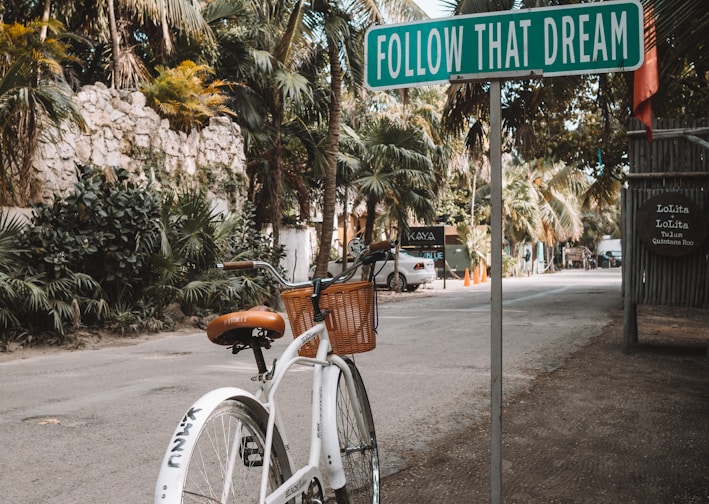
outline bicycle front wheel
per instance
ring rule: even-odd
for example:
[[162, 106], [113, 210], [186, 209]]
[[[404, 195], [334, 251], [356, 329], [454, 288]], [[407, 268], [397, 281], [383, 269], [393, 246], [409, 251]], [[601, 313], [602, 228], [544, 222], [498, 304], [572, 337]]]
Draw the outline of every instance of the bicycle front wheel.
[[[266, 457], [265, 453], [267, 414], [263, 409], [254, 407], [238, 400], [230, 399], [222, 402], [213, 410], [205, 421], [190, 452], [185, 455], [189, 459], [184, 474], [184, 483], [181, 504], [212, 503], [258, 503], [261, 480]], [[276, 429], [273, 438], [268, 480], [269, 493], [279, 486], [292, 474], [286, 452], [280, 435]]]
[[[337, 393], [337, 429], [346, 482], [346, 486], [336, 491], [336, 500], [338, 504], [380, 504], [380, 473], [378, 451], [374, 423], [370, 405], [364, 384], [357, 368], [352, 360], [346, 359], [353, 378], [356, 391], [356, 397], [350, 397], [343, 374], [339, 373]], [[366, 435], [362, 435], [359, 430], [355, 414], [356, 408], [361, 410], [367, 429]]]

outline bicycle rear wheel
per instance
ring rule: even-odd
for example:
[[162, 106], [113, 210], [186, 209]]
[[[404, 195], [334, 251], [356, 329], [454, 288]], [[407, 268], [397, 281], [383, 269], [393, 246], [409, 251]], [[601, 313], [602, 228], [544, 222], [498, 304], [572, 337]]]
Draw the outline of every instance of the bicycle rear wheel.
[[[184, 484], [181, 504], [212, 503], [216, 502], [237, 503], [254, 503], [258, 501], [261, 480], [265, 458], [266, 427], [268, 418], [265, 411], [235, 399], [229, 399], [218, 405], [210, 414], [199, 433], [192, 450], [187, 455], [189, 461], [184, 473]], [[273, 438], [273, 444], [269, 470], [269, 491], [273, 491], [292, 475], [286, 452], [279, 432], [275, 430]]]
[[[370, 405], [364, 384], [357, 368], [352, 360], [345, 359], [353, 376], [357, 397], [351, 398], [348, 392], [345, 380], [341, 371], [338, 378], [337, 401], [337, 428], [341, 454], [346, 480], [346, 486], [336, 491], [336, 500], [338, 504], [380, 504], [380, 470], [375, 428]], [[368, 431], [367, 436], [362, 436], [358, 427], [354, 412], [356, 407], [361, 409]]]

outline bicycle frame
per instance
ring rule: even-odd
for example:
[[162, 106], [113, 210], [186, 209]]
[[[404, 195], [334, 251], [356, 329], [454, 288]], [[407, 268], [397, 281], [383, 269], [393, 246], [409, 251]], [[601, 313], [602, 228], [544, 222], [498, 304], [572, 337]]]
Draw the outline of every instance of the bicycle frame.
[[[204, 395], [189, 409], [176, 429], [163, 459], [155, 490], [155, 503], [183, 501], [184, 472], [181, 465], [191, 461], [181, 459], [186, 454], [191, 455], [208, 419], [223, 402], [233, 400], [246, 406], [253, 420], [266, 427], [258, 504], [285, 504], [289, 501], [302, 503], [301, 495], [310, 489], [311, 483], [316, 482], [320, 489], [326, 489], [319, 466], [322, 456], [330, 488], [340, 491], [346, 483], [345, 471], [341, 457], [337, 422], [338, 396], [340, 372], [344, 378], [350, 405], [362, 440], [371, 440], [372, 436], [359, 399], [359, 391], [348, 362], [332, 352], [330, 338], [325, 322], [321, 321], [293, 339], [269, 372], [265, 365], [260, 350], [256, 355], [260, 367], [256, 379], [261, 382], [255, 395], [243, 389], [228, 387], [214, 390]], [[288, 467], [293, 468], [293, 459], [276, 399], [276, 392], [290, 369], [296, 365], [312, 366], [310, 445], [308, 463], [291, 474], [287, 480], [268, 495], [270, 467], [273, 463], [274, 441], [277, 432], [280, 438], [276, 450], [285, 452], [278, 455], [288, 459]], [[226, 270], [262, 268], [268, 270], [285, 288], [313, 287], [314, 296], [315, 320], [325, 319], [317, 303], [321, 290], [334, 283], [348, 280], [360, 265], [376, 262], [376, 252], [388, 249], [396, 245], [395, 241], [384, 241], [371, 244], [360, 251], [353, 266], [332, 278], [296, 283], [285, 280], [271, 264], [260, 261], [241, 261], [219, 264], [218, 268]], [[231, 478], [236, 467], [238, 450], [242, 445], [238, 435], [234, 437], [225, 470], [224, 486], [221, 492], [221, 502], [225, 501], [231, 490]], [[315, 358], [299, 356], [299, 350], [316, 337], [320, 338]]]
[[[320, 482], [321, 486], [325, 487], [319, 468], [320, 456], [328, 461], [327, 468], [328, 478], [333, 488], [339, 488], [345, 484], [345, 478], [339, 448], [336, 425], [337, 382], [339, 371], [344, 373], [348, 391], [351, 397], [356, 397], [354, 383], [348, 366], [342, 358], [334, 354], [328, 354], [330, 347], [329, 337], [324, 323], [319, 323], [295, 339], [283, 353], [268, 387], [262, 387], [267, 397], [263, 403], [269, 413], [266, 447], [268, 454], [267, 463], [270, 463], [270, 452], [273, 429], [280, 417], [275, 399], [276, 391], [289, 369], [294, 365], [313, 365], [311, 413], [311, 444], [308, 464], [295, 472], [289, 479], [264, 500], [267, 484], [268, 471], [264, 469], [261, 486], [261, 502], [268, 504], [284, 504], [295, 496], [301, 494], [314, 479]], [[321, 336], [316, 358], [302, 357], [298, 355], [298, 350], [305, 344], [317, 336]], [[366, 425], [361, 411], [357, 411], [356, 416], [359, 428], [363, 435], [368, 435]], [[278, 425], [279, 432], [285, 437], [285, 431], [282, 426]], [[284, 439], [287, 449], [289, 443]]]
[[[155, 503], [171, 498], [178, 500], [182, 492], [182, 482], [177, 471], [170, 471], [181, 464], [181, 452], [188, 452], [191, 443], [195, 442], [204, 422], [212, 411], [224, 400], [235, 399], [264, 409], [268, 414], [263, 471], [258, 504], [285, 504], [305, 492], [313, 480], [317, 481], [324, 490], [325, 486], [319, 466], [321, 458], [328, 461], [326, 468], [328, 480], [333, 489], [341, 488], [346, 482], [340, 453], [336, 421], [338, 377], [341, 370], [346, 381], [347, 390], [351, 397], [356, 397], [355, 385], [348, 365], [340, 356], [331, 353], [329, 337], [325, 323], [320, 322], [294, 339], [276, 362], [268, 376], [259, 376], [261, 383], [255, 395], [241, 388], [227, 387], [214, 390], [204, 395], [189, 409], [173, 434], [171, 445], [163, 460], [156, 488]], [[288, 371], [295, 365], [312, 366], [310, 449], [308, 464], [294, 471], [291, 477], [271, 493], [267, 494], [269, 469], [271, 462], [273, 434], [276, 427], [284, 442], [290, 463], [292, 462], [289, 445], [275, 396]], [[320, 339], [316, 357], [302, 357], [297, 354], [301, 347], [319, 335]], [[361, 410], [354, 411], [360, 433], [365, 439], [370, 436]], [[227, 470], [232, 471], [236, 449], [232, 449], [232, 457]], [[227, 495], [229, 487], [223, 489], [223, 495]], [[235, 438], [234, 443], [241, 442]]]

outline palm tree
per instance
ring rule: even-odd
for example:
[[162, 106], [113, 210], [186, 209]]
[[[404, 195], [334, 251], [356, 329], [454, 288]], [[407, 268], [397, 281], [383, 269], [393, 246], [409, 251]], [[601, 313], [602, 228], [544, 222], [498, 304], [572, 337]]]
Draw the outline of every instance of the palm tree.
[[[552, 163], [541, 160], [527, 163], [508, 157], [503, 172], [503, 219], [504, 235], [515, 255], [517, 245], [528, 241], [544, 243], [549, 249], [553, 249], [554, 243], [579, 240], [583, 232], [581, 205], [584, 193], [588, 186], [582, 174], [573, 168], [559, 163]], [[476, 192], [476, 199], [480, 202], [488, 203], [491, 186], [485, 185]]]
[[395, 227], [400, 234], [406, 231], [410, 217], [418, 220], [430, 222], [434, 218], [435, 174], [432, 162], [427, 154], [425, 138], [421, 130], [409, 125], [394, 122], [388, 118], [380, 118], [363, 136], [359, 145], [360, 170], [353, 184], [358, 188], [359, 196], [366, 202], [367, 214], [364, 235], [365, 242], [372, 242], [377, 215], [382, 215], [389, 235]]
[[95, 80], [109, 81], [113, 87], [135, 87], [148, 76], [153, 65], [170, 63], [170, 58], [176, 54], [178, 41], [185, 40], [210, 48], [215, 42], [211, 29], [202, 17], [197, 3], [187, 0], [46, 0], [42, 2], [22, 2], [22, 8], [15, 9], [10, 13], [13, 20], [24, 22], [30, 19], [40, 19], [46, 25], [50, 17], [63, 23], [68, 30], [91, 41], [94, 46], [90, 51], [84, 51], [80, 48], [75, 48], [86, 66], [80, 71], [88, 81], [83, 82], [93, 84]]
[[315, 275], [320, 277], [326, 274], [332, 240], [336, 200], [337, 157], [338, 153], [342, 113], [342, 98], [343, 72], [349, 70], [356, 72], [363, 65], [357, 49], [361, 48], [361, 36], [369, 23], [380, 22], [382, 18], [377, 5], [374, 1], [355, 2], [345, 6], [337, 1], [321, 0], [314, 3], [311, 13], [314, 26], [317, 22], [324, 34], [329, 66], [329, 95], [328, 128], [325, 143], [326, 168], [323, 186], [323, 218], [320, 236], [320, 246], [316, 261]]
[[[367, 243], [372, 241], [377, 211], [381, 212], [380, 219], [389, 237], [398, 237], [407, 232], [411, 219], [428, 224], [433, 221], [435, 213], [435, 171], [429, 155], [431, 145], [426, 134], [420, 129], [407, 124], [394, 122], [384, 117], [379, 119], [366, 134], [364, 162], [359, 177], [355, 182], [366, 203], [367, 211], [364, 238]], [[394, 267], [395, 289], [400, 290], [398, 270], [398, 245]]]
[[[617, 181], [623, 177], [624, 152], [627, 147], [625, 133], [632, 117], [633, 72], [621, 72], [613, 74], [561, 77], [534, 82], [506, 83], [503, 95], [503, 126], [514, 140], [516, 150], [528, 159], [553, 156], [579, 169], [594, 172], [597, 186], [589, 195], [608, 199], [608, 195], [618, 189]], [[659, 90], [653, 99], [653, 110], [656, 116], [672, 117], [693, 113], [700, 117], [709, 115], [709, 81], [709, 59], [704, 43], [709, 37], [709, 17], [703, 0], [641, 0], [645, 9], [654, 4], [656, 39], [649, 44], [657, 44], [660, 82]], [[464, 131], [472, 119], [488, 122], [488, 87], [482, 83], [450, 85], [445, 117], [445, 125], [453, 131]], [[493, 11], [558, 5], [557, 1], [521, 0], [457, 0], [456, 14], [473, 14]], [[591, 134], [582, 127], [569, 131], [570, 112], [576, 112], [581, 126], [587, 119], [598, 120]], [[604, 170], [599, 172], [596, 160], [598, 147], [604, 151]], [[592, 117], [583, 117], [587, 112], [593, 112]]]
[[532, 240], [536, 241], [543, 234], [543, 229], [536, 191], [526, 166], [514, 164], [507, 164], [503, 178], [503, 201], [502, 205], [503, 219], [503, 235], [509, 243], [512, 250], [516, 250], [516, 245], [525, 241]]
[[316, 261], [316, 276], [322, 276], [326, 273], [332, 239], [336, 200], [337, 163], [342, 115], [342, 103], [343, 83], [349, 82], [355, 90], [362, 86], [363, 77], [363, 37], [367, 28], [373, 24], [384, 22], [384, 12], [394, 21], [406, 21], [422, 19], [427, 15], [411, 0], [356, 0], [352, 2], [341, 2], [337, 0], [319, 0], [313, 3], [313, 20], [324, 32], [329, 68], [329, 96], [328, 129], [325, 145], [326, 161], [326, 169], [323, 187], [323, 221], [320, 236], [320, 247]]
[[584, 230], [581, 206], [582, 197], [588, 186], [584, 175], [573, 167], [558, 163], [550, 163], [543, 160], [538, 160], [529, 164], [532, 180], [538, 196], [539, 206], [541, 215], [542, 233], [540, 240], [546, 246], [549, 253], [546, 258], [547, 264], [553, 264], [550, 260], [554, 245], [561, 242], [579, 240]]
[[[83, 128], [84, 121], [70, 97], [69, 91], [65, 84], [61, 63], [72, 59], [67, 53], [67, 46], [63, 41], [66, 36], [57, 22], [45, 23], [35, 22], [27, 25], [0, 25], [0, 51], [6, 56], [0, 66], [0, 204], [24, 206], [31, 202], [36, 183], [33, 171], [33, 159], [41, 134], [49, 134], [49, 126], [53, 124], [55, 132], [60, 132], [59, 125], [68, 118]], [[48, 28], [51, 36], [42, 40], [41, 33], [43, 27]]]
[[252, 9], [241, 11], [239, 19], [226, 19], [217, 32], [221, 49], [217, 72], [235, 84], [232, 91], [233, 105], [245, 139], [248, 172], [250, 179], [249, 196], [256, 206], [256, 222], [259, 227], [270, 221], [275, 244], [279, 241], [282, 216], [284, 166], [287, 162], [285, 126], [296, 119], [296, 113], [316, 104], [312, 100], [312, 82], [299, 70], [311, 64], [311, 50], [304, 35], [306, 29], [302, 21], [305, 7], [301, 1], [289, 2], [271, 0], [252, 4]]

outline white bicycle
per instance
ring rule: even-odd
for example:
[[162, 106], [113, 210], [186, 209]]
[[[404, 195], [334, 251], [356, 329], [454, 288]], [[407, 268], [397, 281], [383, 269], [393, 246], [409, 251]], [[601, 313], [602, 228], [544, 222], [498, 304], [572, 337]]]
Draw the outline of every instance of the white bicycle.
[[[370, 350], [375, 346], [375, 292], [371, 282], [343, 282], [352, 277], [359, 266], [381, 260], [381, 251], [392, 248], [392, 241], [371, 244], [358, 255], [352, 266], [333, 278], [296, 283], [287, 282], [268, 262], [244, 261], [219, 265], [225, 270], [258, 268], [267, 270], [287, 289], [282, 296], [295, 337], [271, 369], [267, 368], [262, 350], [285, 333], [285, 321], [281, 315], [264, 306], [220, 316], [209, 324], [206, 333], [212, 342], [230, 347], [234, 353], [251, 348], [256, 359], [258, 388], [255, 393], [233, 387], [220, 388], [207, 393], [189, 408], [175, 430], [164, 456], [155, 490], [155, 504], [221, 503], [298, 504], [323, 503], [332, 498], [339, 504], [378, 504], [380, 500], [379, 460], [372, 412], [360, 373], [351, 358], [342, 356]], [[290, 451], [275, 394], [294, 365], [312, 367], [311, 441], [307, 465], [297, 469], [292, 467]]]

